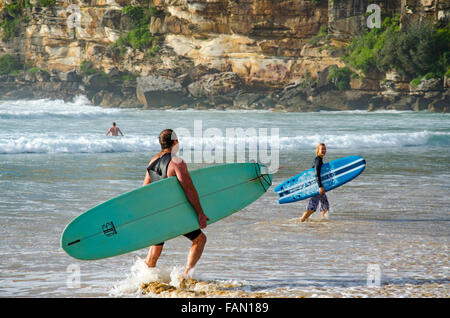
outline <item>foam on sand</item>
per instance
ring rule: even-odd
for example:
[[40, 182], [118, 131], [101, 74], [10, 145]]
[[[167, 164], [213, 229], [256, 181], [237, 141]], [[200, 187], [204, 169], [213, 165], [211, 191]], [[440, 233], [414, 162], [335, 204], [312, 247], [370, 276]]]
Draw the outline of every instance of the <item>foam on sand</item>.
[[114, 285], [110, 292], [110, 296], [121, 297], [162, 297], [166, 298], [205, 297], [271, 297], [263, 292], [247, 292], [242, 290], [244, 286], [243, 283], [235, 282], [205, 281], [198, 277], [195, 277], [194, 272], [190, 272], [190, 277], [183, 276], [184, 267], [175, 266], [173, 267], [164, 267], [148, 268], [143, 259], [138, 258], [135, 263], [131, 266], [130, 272], [125, 279]]

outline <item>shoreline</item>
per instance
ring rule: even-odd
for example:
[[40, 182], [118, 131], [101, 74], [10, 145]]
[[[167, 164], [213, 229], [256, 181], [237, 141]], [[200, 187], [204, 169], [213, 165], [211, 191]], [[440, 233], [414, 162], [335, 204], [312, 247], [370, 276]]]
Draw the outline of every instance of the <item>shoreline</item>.
[[428, 110], [418, 110], [408, 109], [404, 110], [392, 109], [376, 109], [372, 110], [363, 108], [359, 109], [337, 110], [322, 109], [307, 111], [308, 112], [298, 111], [299, 112], [285, 110], [277, 108], [257, 109], [230, 107], [226, 108], [218, 107], [197, 107], [194, 105], [189, 105], [186, 107], [177, 107], [167, 106], [159, 108], [130, 107], [126, 108], [125, 107], [105, 106], [94, 104], [83, 94], [74, 96], [72, 100], [65, 100], [62, 98], [39, 97], [39, 98], [17, 98], [6, 99], [0, 98], [0, 103], [6, 103], [10, 101], [16, 102], [25, 101], [60, 101], [64, 103], [69, 103], [78, 104], [77, 99], [85, 99], [86, 103], [82, 106], [87, 106], [98, 107], [106, 109], [122, 109], [145, 110], [159, 111], [180, 112], [212, 112], [249, 113], [283, 113], [288, 114], [292, 113], [327, 114], [359, 114], [357, 113], [364, 114], [369, 113], [378, 114], [387, 113], [385, 114], [406, 113], [436, 113]]
[[[73, 102], [79, 95], [83, 95], [94, 105], [107, 108], [126, 108], [172, 110], [186, 110], [190, 109], [199, 110], [253, 110], [282, 112], [356, 111], [421, 111], [425, 110], [438, 113], [450, 113], [450, 89], [419, 91], [413, 92], [409, 91], [387, 94], [381, 91], [352, 89], [346, 90], [337, 90], [330, 86], [320, 87], [315, 84], [308, 86], [301, 84], [295, 84], [276, 90], [259, 90], [249, 87], [233, 90], [225, 94], [220, 94], [195, 98], [177, 80], [172, 82], [174, 89], [167, 87], [167, 82], [171, 79], [153, 76], [139, 77], [135, 80], [120, 81], [116, 79], [123, 75], [119, 70], [105, 74], [84, 75], [78, 70], [64, 73], [55, 71], [50, 73], [40, 70], [36, 72], [25, 71], [16, 75], [0, 75], [0, 95], [3, 100], [36, 100], [40, 99], [63, 100], [67, 102]], [[151, 77], [151, 84], [147, 83]]]

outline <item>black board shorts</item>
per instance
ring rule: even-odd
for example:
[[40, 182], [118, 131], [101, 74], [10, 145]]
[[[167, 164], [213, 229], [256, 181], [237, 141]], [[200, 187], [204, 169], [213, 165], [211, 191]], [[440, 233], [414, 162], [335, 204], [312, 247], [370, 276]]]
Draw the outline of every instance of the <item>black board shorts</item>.
[[[184, 236], [192, 241], [196, 239], [202, 232], [200, 229], [198, 229], [191, 232], [184, 234]], [[162, 242], [158, 244], [154, 244], [157, 246], [161, 246], [165, 243], [163, 242]]]

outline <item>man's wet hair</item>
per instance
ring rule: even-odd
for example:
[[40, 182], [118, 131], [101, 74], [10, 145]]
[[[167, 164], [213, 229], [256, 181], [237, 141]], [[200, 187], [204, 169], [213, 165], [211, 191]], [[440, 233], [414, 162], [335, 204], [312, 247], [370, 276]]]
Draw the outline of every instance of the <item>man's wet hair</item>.
[[177, 138], [176, 134], [175, 133], [172, 129], [166, 129], [162, 131], [159, 136], [159, 141], [162, 150], [167, 149], [168, 149], [173, 146], [174, 143]]

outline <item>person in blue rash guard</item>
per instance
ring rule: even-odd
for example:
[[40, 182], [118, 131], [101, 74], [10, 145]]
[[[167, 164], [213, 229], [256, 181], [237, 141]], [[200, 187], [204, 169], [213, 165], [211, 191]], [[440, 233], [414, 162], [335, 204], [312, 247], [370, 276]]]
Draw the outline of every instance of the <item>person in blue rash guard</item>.
[[322, 217], [326, 217], [325, 216], [329, 209], [329, 205], [327, 197], [325, 193], [325, 189], [323, 187], [320, 174], [323, 163], [323, 158], [326, 153], [326, 147], [324, 143], [319, 143], [316, 148], [316, 156], [313, 167], [315, 170], [315, 175], [317, 183], [319, 187], [319, 194], [313, 197], [309, 200], [308, 205], [306, 210], [303, 214], [300, 220], [303, 222], [307, 220], [311, 214], [312, 214], [316, 211], [320, 202], [321, 208]]

